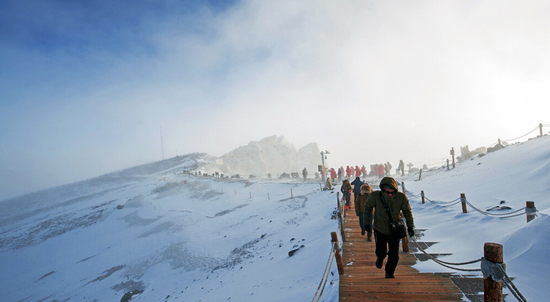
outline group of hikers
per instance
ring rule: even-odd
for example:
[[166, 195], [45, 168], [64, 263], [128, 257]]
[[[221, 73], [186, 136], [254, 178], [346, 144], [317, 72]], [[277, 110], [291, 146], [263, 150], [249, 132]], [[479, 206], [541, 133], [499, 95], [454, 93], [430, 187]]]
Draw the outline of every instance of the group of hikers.
[[395, 230], [399, 229], [400, 213], [402, 213], [406, 221], [406, 228], [409, 236], [414, 237], [414, 224], [413, 217], [409, 201], [407, 197], [403, 192], [399, 192], [397, 182], [394, 178], [387, 176], [381, 179], [379, 186], [380, 190], [373, 191], [370, 185], [361, 181], [360, 177], [356, 176], [355, 180], [351, 182], [347, 179], [344, 180], [341, 189], [347, 210], [351, 209], [351, 195], [353, 192], [355, 211], [358, 217], [362, 235], [367, 234], [367, 241], [372, 241], [372, 236], [374, 232], [375, 246], [375, 252], [377, 259], [374, 264], [378, 269], [382, 268], [384, 259], [388, 256], [385, 268], [385, 278], [395, 278], [394, 273], [399, 260], [399, 241], [407, 234], [396, 234]]
[[[366, 167], [363, 164], [360, 168], [358, 165], [349, 165], [345, 168], [342, 166], [336, 169], [332, 168], [328, 169], [326, 175], [333, 183], [336, 179], [340, 181], [347, 179], [350, 180], [354, 177], [361, 177], [365, 178], [368, 176], [374, 176], [380, 179], [386, 176], [390, 176], [393, 167], [389, 161], [383, 164], [379, 164], [371, 165], [371, 170], [369, 174]], [[405, 166], [403, 160], [400, 160], [397, 172], [402, 174], [403, 176], [405, 171], [404, 168]]]

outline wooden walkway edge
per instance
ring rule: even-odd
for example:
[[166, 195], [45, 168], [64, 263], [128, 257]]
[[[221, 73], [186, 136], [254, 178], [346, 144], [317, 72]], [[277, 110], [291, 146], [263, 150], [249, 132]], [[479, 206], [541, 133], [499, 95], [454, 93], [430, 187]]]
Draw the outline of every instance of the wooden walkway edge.
[[[339, 296], [339, 301], [359, 301], [372, 300], [395, 301], [468, 301], [462, 293], [449, 277], [431, 273], [421, 273], [412, 267], [418, 260], [411, 254], [405, 253], [400, 249], [400, 260], [395, 272], [395, 279], [386, 279], [384, 266], [380, 269], [375, 268], [375, 249], [374, 234], [371, 242], [367, 242], [367, 235], [361, 235], [358, 216], [356, 216], [352, 201], [352, 208], [346, 212], [344, 235], [342, 254], [344, 265], [344, 274], [340, 275]], [[388, 261], [386, 257], [384, 264]]]

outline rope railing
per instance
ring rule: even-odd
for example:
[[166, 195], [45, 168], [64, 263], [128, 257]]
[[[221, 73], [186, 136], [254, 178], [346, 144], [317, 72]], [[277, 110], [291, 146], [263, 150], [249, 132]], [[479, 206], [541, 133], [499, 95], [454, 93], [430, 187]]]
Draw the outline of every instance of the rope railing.
[[[339, 242], [337, 232], [332, 232], [331, 237], [332, 247], [326, 267], [316, 292], [311, 302], [320, 301], [325, 288], [327, 282], [331, 272], [333, 263], [336, 262], [338, 267], [338, 271], [341, 276], [344, 272], [343, 259], [342, 260], [341, 251], [342, 247]], [[344, 221], [342, 211], [346, 208], [342, 206], [338, 191], [337, 198], [338, 224], [338, 229], [341, 231], [342, 241], [344, 241], [344, 236], [343, 232], [344, 226]], [[336, 258], [336, 261], [333, 260]]]
[[527, 301], [514, 284], [511, 279], [506, 273], [505, 269], [503, 265], [496, 263], [498, 264], [498, 268], [504, 276], [503, 281], [506, 286], [518, 301], [524, 302], [528, 302]]
[[[484, 257], [470, 261], [455, 263], [443, 261], [427, 253], [413, 236], [412, 239], [415, 242], [418, 249], [431, 260], [440, 265], [447, 268], [458, 271], [475, 272], [482, 272], [485, 279], [489, 278], [491, 282], [495, 281], [498, 282], [502, 281], [502, 284], [509, 289], [516, 299], [521, 302], [527, 302], [527, 301], [514, 284], [511, 279], [506, 273], [504, 263], [497, 263], [494, 259], [493, 261], [486, 259], [487, 255], [487, 251]], [[463, 203], [463, 212], [467, 214], [466, 205], [468, 205], [475, 210], [483, 215], [501, 218], [506, 218], [515, 217], [527, 214], [527, 223], [534, 218], [537, 211], [533, 201], [527, 201], [526, 207], [518, 209], [505, 213], [492, 213], [479, 209], [467, 200], [464, 193], [462, 193], [460, 198], [450, 201], [440, 202], [431, 200], [426, 197], [423, 190], [420, 195], [422, 196], [422, 203], [426, 199], [432, 203], [441, 206], [448, 206], [455, 205], [461, 202]], [[457, 266], [472, 264], [481, 262], [481, 269], [459, 268]], [[487, 295], [487, 288], [485, 288], [485, 295]], [[500, 288], [500, 294], [502, 294], [502, 290]], [[500, 250], [500, 254], [502, 255], [502, 250]], [[491, 293], [488, 295], [492, 295], [496, 293]], [[499, 249], [503, 249], [501, 245]], [[404, 190], [408, 193], [410, 191]]]
[[237, 195], [238, 193], [247, 195], [250, 199], [261, 196], [262, 200], [264, 197], [269, 200], [273, 197], [278, 197], [287, 196], [291, 198], [295, 198], [295, 193], [301, 194], [308, 193], [312, 193], [318, 191], [323, 191], [321, 184], [308, 184], [304, 188], [295, 186], [290, 187], [288, 192], [284, 192], [276, 193], [267, 192], [263, 194], [255, 193], [254, 194], [250, 191], [239, 190], [235, 189], [229, 190], [224, 190], [224, 187], [213, 188], [212, 186], [208, 186], [204, 184], [204, 181], [197, 181], [199, 180], [189, 181], [185, 180], [181, 181], [173, 181], [172, 179], [168, 179], [164, 176], [163, 180], [171, 184], [180, 185], [187, 185], [195, 187], [200, 187], [204, 189], [209, 189], [213, 192], [217, 192], [221, 194], [228, 194], [226, 193]]
[[465, 271], [473, 272], [477, 271], [481, 271], [481, 269], [464, 269], [452, 267], [452, 265], [458, 266], [476, 263], [481, 261], [481, 258], [472, 261], [457, 263], [446, 262], [438, 259], [427, 253], [418, 243], [414, 237], [412, 237], [412, 239], [416, 244], [419, 250], [421, 250], [427, 257], [435, 262], [440, 265], [454, 270]]
[[[483, 257], [470, 261], [456, 263], [443, 261], [434, 257], [426, 252], [416, 240], [413, 236], [412, 239], [416, 244], [418, 249], [431, 260], [440, 265], [447, 268], [458, 271], [473, 272], [482, 272], [485, 278], [491, 277], [493, 281], [494, 280], [498, 282], [501, 281], [504, 283], [505, 287], [509, 289], [516, 299], [521, 302], [527, 302], [527, 301], [514, 284], [511, 279], [507, 274], [505, 270], [505, 264], [492, 262]], [[468, 265], [472, 264], [481, 262], [479, 269], [474, 269], [458, 268], [454, 266]], [[495, 274], [495, 267], [497, 271]]]
[[333, 262], [335, 255], [335, 249], [340, 247], [336, 247], [338, 244], [338, 242], [333, 242], [331, 251], [329, 255], [329, 258], [322, 277], [316, 292], [312, 300], [312, 302], [319, 301], [322, 296], [322, 295], [330, 274]]
[[454, 199], [456, 200], [448, 201], [435, 201], [428, 198], [424, 196], [425, 199], [434, 204], [444, 206], [450, 206], [455, 205], [459, 203], [460, 203], [460, 198]]
[[527, 136], [538, 130], [540, 131], [540, 135], [543, 135], [542, 130], [543, 127], [550, 127], [550, 124], [544, 124], [540, 123], [540, 124], [536, 126], [536, 127], [525, 134], [521, 136], [515, 138], [507, 139], [500, 139], [497, 141], [488, 145], [485, 145], [485, 148], [493, 147], [499, 143], [503, 142], [514, 141], [518, 140]]
[[[465, 200], [468, 205], [478, 212], [482, 214], [487, 216], [491, 216], [503, 218], [507, 218], [519, 216], [525, 214], [526, 207], [510, 212], [506, 213], [491, 213], [479, 209], [473, 205], [467, 200]], [[517, 213], [519, 214], [517, 214], [513, 215], [511, 214]], [[518, 213], [518, 212], [523, 211], [522, 213]]]
[[502, 139], [502, 141], [514, 141], [524, 137], [539, 129], [539, 126], [536, 127], [527, 133], [519, 137], [511, 139]]
[[461, 197], [450, 201], [436, 201], [432, 200], [425, 196], [423, 192], [419, 195], [424, 199], [429, 201], [430, 203], [444, 207], [454, 206], [462, 202], [463, 204], [463, 212], [465, 212], [465, 206], [466, 204], [476, 211], [486, 216], [496, 217], [501, 218], [510, 218], [520, 216], [527, 214], [532, 215], [537, 212], [536, 208], [530, 209], [525, 207], [504, 213], [500, 213], [490, 212], [486, 210], [482, 210], [475, 206], [465, 198]]

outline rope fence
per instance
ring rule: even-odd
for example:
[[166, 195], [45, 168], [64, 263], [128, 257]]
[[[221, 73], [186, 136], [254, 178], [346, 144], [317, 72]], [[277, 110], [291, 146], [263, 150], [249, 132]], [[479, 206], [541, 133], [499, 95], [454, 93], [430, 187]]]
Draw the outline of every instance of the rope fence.
[[[502, 260], [502, 245], [491, 243], [485, 243], [485, 255], [481, 258], [469, 261], [456, 263], [443, 261], [427, 253], [413, 236], [412, 239], [416, 244], [417, 248], [429, 259], [442, 266], [456, 271], [473, 272], [482, 272], [484, 277], [484, 292], [486, 297], [488, 296], [495, 301], [502, 301], [502, 286], [504, 285], [519, 302], [528, 302], [514, 284], [511, 279], [506, 273], [506, 265]], [[467, 209], [466, 205], [478, 212], [486, 216], [502, 218], [509, 218], [523, 215], [527, 215], [527, 223], [536, 217], [537, 210], [533, 201], [527, 201], [526, 206], [516, 210], [508, 209], [505, 210], [512, 210], [505, 213], [496, 213], [480, 209], [469, 202], [464, 193], [461, 193], [461, 197], [450, 201], [438, 201], [432, 200], [426, 197], [424, 191], [416, 195], [411, 194], [411, 192], [405, 189], [404, 183], [402, 183], [403, 192], [412, 197], [420, 196], [424, 205], [426, 200], [433, 204], [444, 207], [453, 206], [462, 203], [463, 213], [467, 213]], [[480, 268], [459, 268], [458, 266], [475, 264], [480, 262]]]
[[[426, 200], [433, 204], [444, 207], [448, 207], [456, 205], [462, 202], [462, 207], [463, 213], [468, 213], [467, 206], [479, 213], [486, 216], [502, 218], [510, 218], [525, 215], [527, 215], [527, 222], [528, 222], [535, 218], [537, 210], [533, 201], [527, 201], [526, 206], [519, 209], [514, 210], [510, 209], [504, 209], [505, 213], [496, 213], [489, 210], [482, 210], [474, 205], [466, 198], [464, 193], [461, 193], [461, 197], [450, 201], [437, 201], [429, 199], [425, 194], [424, 191], [421, 191], [420, 195], [423, 205]], [[406, 191], [407, 196], [415, 197], [419, 195], [414, 195], [410, 194], [410, 191]]]
[[[311, 302], [320, 301], [325, 287], [329, 277], [334, 260], [336, 259], [338, 270], [340, 275], [344, 274], [344, 267], [341, 252], [342, 247], [339, 242], [337, 233], [332, 231], [331, 236], [332, 247], [326, 267], [316, 292]], [[344, 232], [343, 234], [344, 226], [343, 211], [345, 211], [345, 207], [343, 207], [340, 198], [339, 192], [337, 192], [337, 200], [338, 222], [338, 228], [340, 229], [342, 241], [344, 241]]]
[[461, 271], [476, 272], [481, 271], [481, 269], [464, 269], [453, 267], [451, 266], [457, 266], [471, 264], [476, 263], [481, 261], [481, 258], [474, 260], [465, 262], [457, 263], [446, 262], [438, 259], [427, 253], [416, 240], [413, 236], [412, 239], [416, 244], [418, 249], [426, 256], [431, 260], [445, 267], [455, 270]]
[[312, 300], [312, 302], [317, 301], [319, 301], [322, 296], [322, 295], [330, 274], [334, 258], [335, 258], [335, 253], [336, 249], [340, 249], [337, 247], [338, 243], [333, 241], [332, 246], [332, 247], [326, 267], [321, 280], [318, 287]]
[[[492, 281], [499, 282], [503, 282], [504, 284], [510, 291], [518, 301], [523, 302], [527, 302], [527, 301], [514, 284], [511, 279], [507, 274], [505, 269], [507, 264], [503, 263], [493, 262], [484, 257], [470, 261], [457, 263], [447, 262], [438, 259], [427, 253], [416, 240], [413, 236], [412, 240], [416, 243], [418, 249], [431, 260], [440, 265], [447, 268], [458, 271], [473, 272], [482, 272], [485, 279], [491, 278]], [[457, 266], [473, 264], [480, 262], [480, 269], [472, 269], [458, 268], [454, 266]]]
[[[231, 194], [238, 195], [245, 194], [250, 199], [258, 197], [262, 198], [265, 197], [268, 201], [272, 198], [288, 197], [292, 198], [302, 196], [306, 193], [311, 193], [319, 191], [324, 191], [326, 190], [320, 183], [316, 184], [315, 183], [305, 184], [295, 184], [290, 188], [288, 192], [273, 193], [269, 192], [263, 194], [255, 193], [254, 194], [249, 190], [227, 190], [222, 187], [215, 189], [204, 181], [199, 180], [195, 181], [181, 180], [175, 180], [164, 177], [160, 178], [167, 182], [167, 184], [154, 190], [158, 192], [177, 186], [183, 185], [187, 185], [195, 187], [199, 189], [210, 189], [211, 192], [216, 192], [220, 194]], [[246, 183], [248, 188], [251, 183]], [[295, 195], [300, 194], [302, 195]]]

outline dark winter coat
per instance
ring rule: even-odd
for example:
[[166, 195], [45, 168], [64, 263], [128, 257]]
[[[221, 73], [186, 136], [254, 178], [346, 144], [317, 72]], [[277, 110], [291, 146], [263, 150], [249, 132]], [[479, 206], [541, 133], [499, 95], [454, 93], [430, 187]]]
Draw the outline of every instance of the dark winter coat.
[[345, 180], [342, 185], [341, 187], [341, 191], [344, 195], [345, 196], [350, 195], [351, 189], [352, 189], [351, 186], [350, 182], [347, 180]]
[[[398, 191], [398, 185], [394, 178], [390, 177], [384, 177], [380, 183], [380, 189], [386, 184], [397, 192], [391, 197], [384, 194], [384, 198], [390, 209], [390, 213], [394, 222], [398, 221], [400, 212], [402, 212], [406, 220], [407, 227], [410, 228], [414, 226], [413, 216], [408, 198], [404, 193]], [[389, 222], [389, 218], [381, 201], [382, 191], [375, 191], [370, 194], [365, 206], [364, 215], [364, 221], [371, 221], [372, 210], [374, 209], [374, 218], [373, 229], [385, 235], [391, 235], [391, 227]]]
[[366, 204], [366, 202], [372, 190], [369, 184], [363, 184], [361, 187], [360, 193], [354, 201], [355, 209], [355, 211], [361, 214], [363, 214], [364, 209]]
[[359, 194], [361, 190], [361, 187], [364, 183], [359, 179], [361, 178], [357, 177], [356, 178], [352, 183], [351, 181], [351, 185], [353, 185], [353, 191], [355, 194]]

